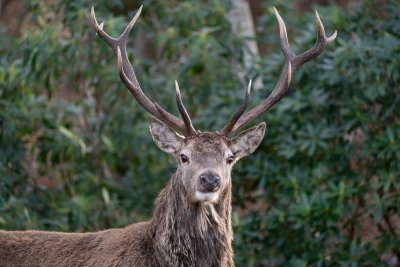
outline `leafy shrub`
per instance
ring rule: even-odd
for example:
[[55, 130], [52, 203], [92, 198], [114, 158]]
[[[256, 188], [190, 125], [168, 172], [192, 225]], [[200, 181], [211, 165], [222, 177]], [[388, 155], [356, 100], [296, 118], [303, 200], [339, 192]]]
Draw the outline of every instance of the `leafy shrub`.
[[[266, 138], [256, 153], [236, 166], [233, 176], [234, 194], [235, 262], [240, 266], [384, 266], [386, 258], [396, 254], [399, 259], [400, 167], [399, 86], [400, 30], [400, 7], [396, 0], [379, 5], [369, 1], [363, 4], [355, 4], [343, 10], [335, 6], [317, 7], [327, 32], [338, 28], [338, 40], [317, 59], [301, 68], [293, 79], [290, 93], [275, 109], [263, 117], [268, 123]], [[174, 162], [154, 147], [148, 133], [148, 117], [128, 95], [118, 79], [115, 57], [107, 46], [96, 37], [88, 22], [90, 3], [86, 1], [67, 1], [57, 5], [36, 0], [26, 5], [30, 23], [20, 36], [11, 36], [1, 24], [0, 60], [0, 229], [38, 229], [72, 231], [86, 231], [126, 225], [149, 218], [156, 195], [174, 171]], [[131, 44], [130, 56], [146, 94], [174, 112], [173, 80], [178, 79], [194, 122], [200, 129], [219, 129], [241, 100], [246, 80], [238, 76], [238, 71], [245, 71], [245, 78], [258, 76], [266, 89], [273, 87], [283, 63], [273, 14], [269, 3], [264, 7], [265, 15], [259, 20], [260, 40], [270, 45], [273, 53], [262, 59], [256, 57], [253, 65], [246, 68], [242, 65], [243, 40], [234, 34], [225, 14], [232, 8], [230, 1], [146, 1], [143, 14], [131, 36], [131, 40], [145, 40], [155, 47], [155, 56], [141, 58]], [[286, 1], [278, 7], [287, 24], [290, 39], [295, 51], [305, 51], [315, 42], [315, 28], [311, 14], [293, 18], [292, 2]], [[96, 5], [97, 15], [114, 36], [120, 33], [132, 13], [123, 12], [139, 6], [124, 7], [124, 2]], [[264, 89], [253, 93], [252, 102], [253, 107], [267, 95]]]

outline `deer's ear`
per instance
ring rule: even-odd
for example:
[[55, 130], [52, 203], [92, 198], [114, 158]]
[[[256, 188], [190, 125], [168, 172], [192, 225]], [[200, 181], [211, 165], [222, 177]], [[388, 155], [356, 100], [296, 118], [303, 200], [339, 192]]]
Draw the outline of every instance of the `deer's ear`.
[[242, 132], [241, 134], [234, 138], [230, 140], [230, 149], [237, 159], [244, 157], [254, 152], [257, 148], [261, 142], [264, 136], [267, 123], [263, 122], [255, 126]]
[[160, 121], [154, 117], [152, 115], [150, 126], [150, 130], [153, 140], [160, 149], [165, 152], [172, 154], [177, 153], [181, 148], [184, 138], [178, 135], [171, 129]]

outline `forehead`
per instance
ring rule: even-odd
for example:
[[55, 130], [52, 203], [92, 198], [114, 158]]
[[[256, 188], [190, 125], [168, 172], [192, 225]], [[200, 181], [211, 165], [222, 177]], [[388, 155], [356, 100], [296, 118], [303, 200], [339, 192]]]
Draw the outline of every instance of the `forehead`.
[[228, 144], [228, 140], [223, 136], [219, 134], [210, 132], [206, 132], [204, 133], [200, 133], [196, 135], [185, 140], [185, 148], [182, 150], [190, 151], [191, 155], [204, 156], [204, 155], [217, 157], [220, 156], [224, 156], [229, 149]]

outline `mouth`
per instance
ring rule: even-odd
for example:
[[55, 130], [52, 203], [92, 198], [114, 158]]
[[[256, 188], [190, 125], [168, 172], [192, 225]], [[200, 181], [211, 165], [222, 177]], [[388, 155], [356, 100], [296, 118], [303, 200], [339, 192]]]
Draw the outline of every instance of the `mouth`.
[[195, 194], [195, 196], [198, 201], [205, 202], [209, 201], [214, 202], [218, 199], [218, 192], [206, 192], [196, 191]]

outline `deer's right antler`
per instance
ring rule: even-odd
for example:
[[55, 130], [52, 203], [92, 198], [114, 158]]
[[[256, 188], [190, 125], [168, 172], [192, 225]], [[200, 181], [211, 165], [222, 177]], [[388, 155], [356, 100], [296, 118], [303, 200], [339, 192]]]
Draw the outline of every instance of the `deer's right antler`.
[[142, 9], [142, 5], [123, 32], [118, 38], [114, 38], [108, 35], [103, 29], [103, 23], [99, 25], [95, 16], [94, 8], [91, 9], [91, 23], [98, 36], [104, 40], [114, 51], [117, 55], [118, 61], [119, 74], [122, 81], [127, 88], [132, 94], [136, 100], [145, 110], [158, 119], [164, 122], [171, 128], [185, 136], [189, 136], [195, 134], [195, 130], [192, 124], [189, 116], [182, 102], [178, 85], [176, 84], [176, 99], [178, 107], [183, 119], [183, 121], [177, 118], [155, 103], [151, 102], [143, 92], [141, 88], [131, 65], [129, 61], [126, 49], [126, 45], [129, 34], [140, 14]]

